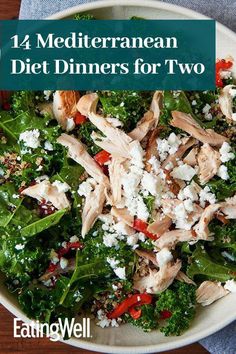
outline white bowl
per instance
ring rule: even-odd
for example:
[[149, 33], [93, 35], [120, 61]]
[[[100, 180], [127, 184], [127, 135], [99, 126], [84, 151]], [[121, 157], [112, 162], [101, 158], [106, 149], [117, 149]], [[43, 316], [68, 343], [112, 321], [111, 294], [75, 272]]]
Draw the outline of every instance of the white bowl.
[[[93, 337], [88, 340], [81, 340], [73, 338], [64, 342], [80, 348], [108, 353], [146, 353], [159, 352], [173, 349], [187, 345], [208, 336], [221, 329], [236, 319], [236, 307], [235, 294], [230, 294], [224, 298], [205, 308], [199, 308], [197, 315], [189, 330], [179, 337], [166, 337], [158, 331], [147, 333], [130, 325], [123, 325], [118, 328], [110, 328], [102, 329], [93, 323], [91, 330]], [[100, 19], [127, 19], [133, 15], [143, 17], [149, 19], [206, 19], [207, 17], [190, 10], [170, 4], [157, 1], [143, 1], [123, 0], [115, 1], [99, 1], [70, 8], [53, 15], [49, 19], [57, 19], [68, 18], [79, 12], [88, 12], [93, 14]], [[236, 34], [217, 22], [217, 57], [222, 58], [230, 55], [236, 58]], [[3, 284], [3, 279], [2, 277], [0, 296], [0, 302], [11, 312], [25, 322], [30, 321], [23, 313], [20, 309], [16, 298], [10, 294]]]

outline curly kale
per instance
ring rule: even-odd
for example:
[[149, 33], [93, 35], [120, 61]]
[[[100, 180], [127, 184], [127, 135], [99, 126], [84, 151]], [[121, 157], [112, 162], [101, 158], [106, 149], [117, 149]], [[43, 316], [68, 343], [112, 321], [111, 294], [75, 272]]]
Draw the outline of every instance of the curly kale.
[[176, 281], [172, 286], [160, 294], [158, 299], [156, 303], [156, 313], [161, 319], [163, 311], [168, 311], [171, 313], [171, 317], [167, 319], [165, 325], [159, 329], [167, 336], [171, 335], [175, 335], [179, 336], [182, 332], [188, 329], [195, 315], [196, 311], [196, 287], [193, 285], [180, 282]]
[[149, 212], [149, 214], [151, 214], [154, 208], [155, 197], [152, 195], [147, 195], [149, 196], [144, 196], [143, 199], [146, 206]]
[[155, 307], [152, 305], [144, 305], [142, 306], [141, 307], [142, 314], [141, 317], [138, 319], [133, 319], [129, 314], [125, 314], [125, 320], [129, 323], [140, 328], [145, 332], [149, 332], [154, 329], [158, 328], [158, 317], [155, 312]]
[[143, 115], [149, 108], [152, 96], [151, 92], [127, 91], [102, 91], [98, 93], [102, 106], [102, 110], [105, 115], [117, 118], [123, 123], [123, 129], [126, 131], [130, 131], [136, 126], [137, 122], [141, 119]]
[[225, 200], [225, 199], [234, 195], [236, 191], [236, 168], [235, 159], [225, 163], [228, 172], [229, 178], [226, 184], [226, 181], [218, 177], [213, 178], [212, 180], [207, 183], [211, 190], [216, 196], [217, 200], [222, 201], [220, 200]]
[[44, 100], [43, 94], [42, 92], [34, 91], [16, 91], [12, 96], [12, 105], [11, 105], [13, 112], [17, 115], [26, 112], [34, 112], [36, 107], [37, 103], [45, 101]]
[[78, 130], [79, 139], [85, 144], [88, 152], [92, 155], [94, 155], [100, 151], [101, 151], [101, 148], [95, 144], [94, 143], [92, 138], [91, 135], [93, 131], [98, 132], [98, 130], [94, 125], [94, 124], [89, 121], [87, 121], [83, 124], [81, 124]]

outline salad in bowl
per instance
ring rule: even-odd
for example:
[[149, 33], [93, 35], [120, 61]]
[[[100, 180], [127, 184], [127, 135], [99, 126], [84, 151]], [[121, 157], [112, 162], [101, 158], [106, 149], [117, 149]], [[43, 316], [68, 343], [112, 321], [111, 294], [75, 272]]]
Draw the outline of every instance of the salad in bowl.
[[81, 313], [88, 313], [100, 327], [117, 327], [125, 323], [137, 326], [147, 332], [158, 329], [166, 335], [179, 335], [189, 328], [199, 306], [206, 306], [236, 290], [236, 178], [235, 153], [236, 91], [231, 72], [233, 64], [232, 57], [216, 62], [217, 86], [216, 91], [154, 91], [108, 91], [86, 92], [68, 91], [14, 92], [9, 102], [3, 103], [0, 115], [0, 205], [0, 267], [9, 290], [17, 297], [21, 308], [28, 317], [53, 324], [59, 318], [72, 318]]

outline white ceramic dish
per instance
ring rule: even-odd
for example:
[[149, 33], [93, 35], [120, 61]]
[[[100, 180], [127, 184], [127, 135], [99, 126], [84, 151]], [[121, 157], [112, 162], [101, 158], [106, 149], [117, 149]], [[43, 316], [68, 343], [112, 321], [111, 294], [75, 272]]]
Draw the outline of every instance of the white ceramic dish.
[[[160, 332], [156, 331], [147, 334], [132, 326], [128, 325], [124, 325], [117, 328], [112, 328], [102, 329], [93, 324], [91, 330], [93, 337], [89, 340], [70, 339], [65, 343], [78, 347], [106, 353], [146, 353], [159, 352], [173, 349], [184, 346], [197, 341], [221, 329], [236, 319], [236, 307], [235, 294], [231, 294], [208, 307], [199, 310], [196, 317], [189, 330], [179, 337], [164, 337]], [[67, 9], [50, 17], [50, 19], [59, 19], [68, 18], [78, 12], [86, 12], [93, 13], [98, 19], [127, 19], [131, 16], [135, 15], [151, 19], [206, 19], [206, 17], [188, 9], [157, 1], [118, 0], [120, 1], [99, 1]], [[217, 24], [217, 57], [224, 57], [230, 55], [236, 58], [236, 34], [220, 24]], [[1, 282], [0, 301], [9, 311], [26, 322], [30, 321], [20, 310], [16, 299], [7, 290], [3, 284], [3, 278]]]

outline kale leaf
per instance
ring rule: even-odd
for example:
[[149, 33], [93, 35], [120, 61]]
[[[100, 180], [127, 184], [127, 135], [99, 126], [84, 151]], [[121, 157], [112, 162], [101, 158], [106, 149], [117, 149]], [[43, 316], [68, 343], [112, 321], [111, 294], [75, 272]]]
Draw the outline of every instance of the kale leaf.
[[207, 183], [211, 190], [216, 196], [217, 200], [221, 201], [225, 199], [234, 195], [236, 191], [236, 166], [235, 162], [236, 160], [234, 159], [229, 161], [225, 163], [229, 176], [229, 178], [226, 183], [226, 181], [218, 177], [215, 177]]
[[123, 129], [127, 132], [135, 128], [137, 122], [141, 119], [144, 114], [149, 108], [152, 96], [151, 92], [133, 91], [101, 91], [98, 92], [100, 100], [102, 106], [102, 110], [105, 115], [117, 118], [124, 124]]
[[64, 215], [69, 210], [65, 209], [61, 209], [63, 210], [59, 210], [54, 213], [36, 221], [26, 226], [20, 230], [20, 233], [22, 237], [31, 237], [42, 232], [43, 231], [59, 223], [59, 222]]
[[13, 185], [13, 184], [8, 183], [1, 186], [0, 187], [0, 227], [6, 227], [14, 216], [14, 215], [21, 204], [23, 199], [15, 198], [14, 199], [14, 195], [16, 195], [16, 191]]
[[187, 275], [191, 278], [204, 279], [215, 280], [219, 281], [224, 282], [231, 279], [236, 279], [236, 266], [226, 262], [227, 261], [221, 262], [213, 258], [204, 248], [202, 245], [198, 244], [190, 259], [191, 264], [187, 268]]
[[162, 311], [167, 311], [171, 312], [171, 317], [167, 319], [165, 325], [159, 329], [167, 336], [171, 335], [175, 335], [179, 336], [184, 330], [188, 329], [195, 315], [196, 311], [196, 287], [193, 285], [175, 281], [172, 286], [160, 294], [156, 303], [156, 313], [161, 319]]
[[142, 312], [141, 317], [138, 319], [133, 319], [129, 314], [125, 314], [124, 319], [129, 323], [140, 328], [145, 332], [149, 332], [152, 330], [157, 328], [158, 326], [158, 317], [155, 311], [155, 307], [152, 305], [144, 305], [140, 307]]

